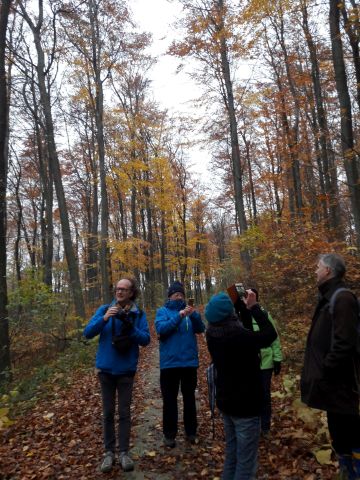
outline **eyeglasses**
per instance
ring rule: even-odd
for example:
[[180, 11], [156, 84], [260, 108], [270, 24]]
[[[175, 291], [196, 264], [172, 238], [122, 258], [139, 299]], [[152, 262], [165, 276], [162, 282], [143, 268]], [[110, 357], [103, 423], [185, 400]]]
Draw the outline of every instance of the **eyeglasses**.
[[115, 292], [119, 292], [123, 293], [124, 292], [130, 291], [130, 289], [128, 288], [117, 288], [116, 287]]

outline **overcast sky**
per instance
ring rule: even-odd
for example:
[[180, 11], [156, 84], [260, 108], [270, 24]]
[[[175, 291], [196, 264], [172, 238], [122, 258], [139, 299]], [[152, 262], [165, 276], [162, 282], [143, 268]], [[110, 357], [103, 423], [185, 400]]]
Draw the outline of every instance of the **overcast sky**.
[[132, 0], [131, 7], [136, 21], [141, 29], [152, 33], [153, 37], [153, 41], [152, 54], [158, 57], [158, 63], [154, 67], [151, 75], [153, 82], [153, 87], [157, 100], [167, 108], [172, 110], [187, 111], [190, 106], [185, 104], [199, 94], [199, 89], [191, 79], [184, 73], [176, 74], [176, 69], [180, 60], [165, 54], [167, 49], [175, 37], [175, 33], [173, 23], [180, 14], [182, 9], [178, 2], [174, 1], [169, 2], [166, 0]]
[[[189, 77], [184, 71], [176, 75], [176, 69], [179, 63], [179, 60], [166, 54], [166, 50], [175, 37], [173, 23], [180, 14], [182, 9], [181, 5], [175, 1], [168, 2], [167, 0], [131, 0], [131, 7], [135, 20], [141, 30], [151, 32], [153, 36], [153, 46], [151, 52], [153, 55], [158, 57], [158, 61], [149, 75], [152, 81], [152, 87], [156, 101], [164, 108], [172, 112], [190, 113], [193, 105], [193, 100], [200, 96], [200, 89]], [[208, 171], [209, 153], [198, 148], [193, 148], [189, 153], [189, 161], [195, 165], [193, 171], [198, 173], [202, 180], [208, 179]]]

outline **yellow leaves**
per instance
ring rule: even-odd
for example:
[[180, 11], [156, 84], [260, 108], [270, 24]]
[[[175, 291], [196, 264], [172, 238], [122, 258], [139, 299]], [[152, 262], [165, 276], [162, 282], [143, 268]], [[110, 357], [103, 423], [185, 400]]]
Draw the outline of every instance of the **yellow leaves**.
[[46, 420], [51, 420], [54, 416], [55, 414], [51, 412], [47, 413], [42, 417]]
[[6, 408], [0, 408], [0, 430], [3, 428], [5, 428], [13, 424], [14, 422], [8, 418], [9, 408], [5, 407]]
[[157, 455], [155, 451], [147, 451], [146, 454], [148, 457], [156, 457], [156, 455]]
[[325, 448], [327, 449], [322, 449], [311, 452], [315, 455], [316, 459], [320, 465], [324, 465], [333, 463], [331, 459], [331, 456], [332, 452], [331, 448]]
[[[118, 265], [119, 263], [126, 267], [126, 270], [132, 271], [135, 269], [143, 269], [148, 263], [148, 258], [146, 255], [146, 249], [148, 248], [149, 244], [143, 240], [132, 237], [126, 240], [120, 241], [113, 239], [109, 241], [110, 248], [112, 249], [112, 261], [114, 265], [114, 271], [118, 271], [119, 269]], [[124, 270], [123, 266], [120, 270]]]
[[311, 409], [301, 402], [300, 399], [296, 399], [293, 403], [293, 407], [296, 413], [298, 418], [302, 420], [305, 424], [310, 426], [317, 422], [319, 419], [319, 412], [313, 409]]

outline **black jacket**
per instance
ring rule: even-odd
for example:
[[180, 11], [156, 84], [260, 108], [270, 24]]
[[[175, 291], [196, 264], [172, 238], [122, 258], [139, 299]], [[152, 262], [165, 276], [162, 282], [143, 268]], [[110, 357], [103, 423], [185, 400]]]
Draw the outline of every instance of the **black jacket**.
[[355, 346], [358, 333], [358, 306], [356, 298], [349, 292], [340, 292], [336, 298], [332, 319], [329, 310], [329, 302], [332, 295], [338, 288], [344, 287], [343, 283], [335, 277], [319, 286], [320, 294], [306, 342], [304, 365], [301, 378], [301, 395], [302, 401], [311, 407], [335, 413], [354, 414], [359, 413], [359, 397], [356, 391], [356, 386], [354, 374], [355, 370], [355, 362], [359, 361], [355, 350]]
[[218, 408], [226, 414], [241, 417], [250, 417], [260, 415], [262, 407], [262, 388], [260, 364], [259, 349], [270, 345], [276, 338], [277, 334], [267, 316], [257, 304], [248, 313], [251, 319], [253, 315], [261, 331], [255, 332], [245, 328], [235, 315], [223, 321], [209, 325], [206, 334], [208, 348], [216, 369], [216, 396]]

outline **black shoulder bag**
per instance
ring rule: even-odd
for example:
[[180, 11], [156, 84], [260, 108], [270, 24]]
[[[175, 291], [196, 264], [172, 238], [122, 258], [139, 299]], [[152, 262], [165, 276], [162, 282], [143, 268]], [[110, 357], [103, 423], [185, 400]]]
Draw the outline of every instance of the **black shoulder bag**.
[[[132, 346], [133, 343], [130, 337], [130, 333], [133, 327], [132, 323], [125, 312], [122, 312], [116, 316], [112, 317], [112, 345], [116, 348], [118, 352], [123, 354], [128, 352]], [[122, 321], [126, 316], [126, 322], [123, 322], [123, 325], [120, 334], [115, 334], [115, 320]]]

